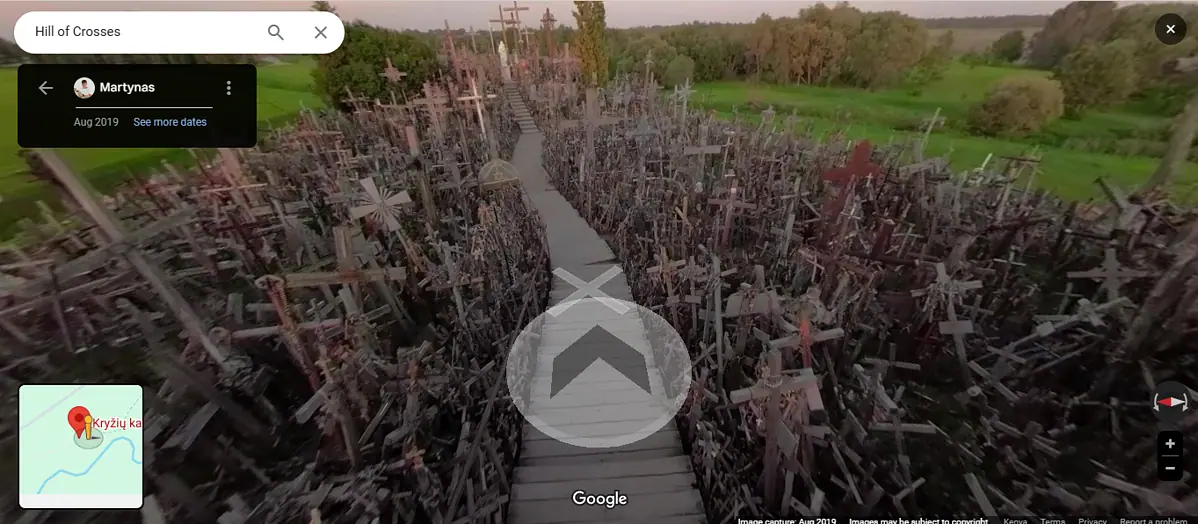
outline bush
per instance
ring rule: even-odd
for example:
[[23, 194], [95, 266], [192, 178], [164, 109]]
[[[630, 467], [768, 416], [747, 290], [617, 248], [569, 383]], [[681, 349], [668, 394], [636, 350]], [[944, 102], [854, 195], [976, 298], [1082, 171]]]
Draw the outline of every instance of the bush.
[[992, 43], [987, 52], [988, 55], [1001, 62], [1010, 63], [1018, 61], [1023, 55], [1025, 44], [1025, 36], [1021, 30], [1014, 30], [1003, 34], [999, 39]]
[[1134, 42], [1120, 40], [1101, 45], [1086, 45], [1066, 56], [1054, 73], [1054, 77], [1060, 81], [1065, 95], [1067, 113], [1072, 117], [1079, 116], [1087, 110], [1106, 108], [1123, 102], [1134, 92], [1138, 82], [1136, 71], [1136, 59], [1132, 49]]
[[678, 55], [668, 63], [664, 73], [664, 82], [667, 87], [673, 87], [683, 85], [694, 75], [695, 63], [690, 57], [683, 55]]
[[1064, 97], [1060, 84], [1053, 80], [1036, 77], [1011, 77], [999, 81], [990, 90], [984, 100], [971, 108], [967, 122], [970, 131], [976, 134], [991, 136], [1000, 135], [1020, 136], [1038, 131], [1061, 116], [1064, 108]]

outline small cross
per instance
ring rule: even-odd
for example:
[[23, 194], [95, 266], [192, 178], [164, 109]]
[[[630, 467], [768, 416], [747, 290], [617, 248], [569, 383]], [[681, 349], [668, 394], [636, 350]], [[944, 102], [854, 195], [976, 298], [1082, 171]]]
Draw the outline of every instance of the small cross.
[[408, 74], [400, 71], [394, 67], [389, 56], [386, 60], [386, 67], [381, 75], [387, 79], [390, 83], [398, 83]]
[[1101, 266], [1085, 271], [1067, 273], [1067, 277], [1076, 279], [1087, 278], [1102, 281], [1100, 288], [1105, 292], [1109, 300], [1118, 299], [1121, 287], [1131, 280], [1153, 276], [1149, 272], [1133, 270], [1124, 267], [1118, 260], [1115, 248], [1106, 248], [1104, 255], [1104, 260]]

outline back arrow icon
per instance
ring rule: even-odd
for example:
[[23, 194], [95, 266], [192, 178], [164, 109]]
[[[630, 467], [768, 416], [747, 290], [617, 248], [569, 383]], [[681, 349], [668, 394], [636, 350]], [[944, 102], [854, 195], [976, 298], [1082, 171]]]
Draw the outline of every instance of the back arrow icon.
[[43, 81], [43, 83], [38, 87], [39, 91], [41, 91], [43, 95], [48, 95], [48, 91], [54, 89], [53, 87], [47, 85], [49, 81]]

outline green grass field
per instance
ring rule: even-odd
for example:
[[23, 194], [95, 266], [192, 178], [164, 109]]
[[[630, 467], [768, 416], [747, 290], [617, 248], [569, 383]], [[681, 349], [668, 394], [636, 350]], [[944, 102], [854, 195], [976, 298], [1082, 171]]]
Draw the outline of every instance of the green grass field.
[[[0, 98], [11, 101], [0, 107], [0, 195], [4, 200], [0, 207], [0, 224], [7, 224], [22, 216], [28, 216], [36, 201], [44, 195], [42, 187], [30, 180], [23, 163], [18, 156], [16, 109], [17, 68], [0, 68]], [[258, 69], [258, 119], [263, 126], [283, 124], [295, 117], [302, 108], [320, 108], [324, 103], [312, 92], [311, 63], [306, 61], [301, 62], [260, 65]], [[101, 191], [124, 181], [130, 171], [141, 171], [156, 168], [163, 159], [183, 166], [191, 162], [191, 155], [186, 149], [63, 149], [59, 151], [67, 163], [94, 183]]]
[[[980, 166], [988, 155], [1017, 155], [1035, 152], [1043, 158], [1036, 185], [1067, 199], [1086, 199], [1098, 194], [1094, 180], [1101, 175], [1126, 187], [1133, 187], [1145, 179], [1156, 167], [1158, 159], [1146, 156], [1121, 155], [1092, 152], [1086, 145], [1097, 142], [1108, 144], [1151, 135], [1168, 126], [1168, 119], [1125, 112], [1096, 113], [1077, 120], [1059, 120], [1038, 134], [1017, 140], [1007, 140], [972, 136], [962, 129], [969, 107], [983, 98], [989, 86], [1001, 78], [1013, 75], [1046, 75], [1041, 71], [986, 66], [970, 67], [956, 62], [943, 78], [916, 93], [906, 89], [872, 92], [856, 89], [801, 86], [788, 87], [746, 84], [737, 82], [704, 84], [697, 87], [696, 100], [699, 105], [729, 116], [736, 105], [743, 108], [749, 100], [775, 107], [779, 124], [793, 111], [800, 116], [800, 128], [811, 126], [818, 137], [840, 128], [850, 139], [866, 139], [883, 144], [921, 135], [920, 123], [934, 114], [939, 108], [947, 123], [931, 135], [927, 148], [930, 155], [948, 154], [957, 170]], [[1198, 187], [1198, 167], [1190, 163], [1175, 187], [1175, 193], [1189, 200], [1192, 187]]]

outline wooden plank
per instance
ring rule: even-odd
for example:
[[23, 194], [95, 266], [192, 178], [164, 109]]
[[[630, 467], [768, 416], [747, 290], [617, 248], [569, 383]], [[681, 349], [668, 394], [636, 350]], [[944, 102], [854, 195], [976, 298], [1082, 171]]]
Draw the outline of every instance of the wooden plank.
[[556, 524], [590, 522], [602, 522], [606, 524], [614, 519], [635, 519], [641, 522], [647, 522], [652, 517], [659, 517], [702, 514], [703, 505], [698, 493], [691, 488], [680, 492], [640, 495], [634, 499], [630, 497], [625, 505], [608, 508], [601, 506], [577, 506], [570, 498], [539, 501], [514, 502], [511, 506], [509, 519], [515, 524]]
[[592, 479], [609, 479], [636, 476], [657, 475], [677, 473], [690, 473], [689, 465], [687, 457], [679, 456], [628, 463], [618, 463], [587, 465], [516, 467], [514, 474], [514, 484], [519, 484], [539, 482], [571, 482]]
[[629, 428], [638, 425], [646, 428], [660, 417], [654, 417], [635, 420], [627, 420], [607, 422], [585, 423], [564, 425], [554, 428], [566, 434], [581, 438], [596, 438], [620, 436], [627, 435]]
[[616, 490], [631, 497], [629, 501], [634, 503], [637, 495], [669, 493], [691, 489], [696, 479], [689, 473], [676, 473], [665, 475], [657, 475], [561, 483], [556, 482], [521, 484], [514, 486], [513, 502], [543, 500], [569, 500], [574, 491], [580, 490], [590, 493], [610, 493]]
[[520, 465], [529, 467], [561, 465], [585, 465], [639, 461], [682, 456], [681, 449], [672, 447], [641, 450], [619, 451], [587, 455], [550, 457], [522, 459]]
[[552, 399], [553, 408], [578, 408], [596, 406], [615, 405], [639, 402], [643, 402], [647, 397], [646, 393], [638, 388], [626, 388], [618, 390], [606, 391], [601, 394], [589, 391], [572, 393], [564, 391]]
[[638, 442], [616, 448], [587, 448], [575, 446], [555, 440], [537, 440], [525, 442], [521, 450], [521, 459], [587, 455], [592, 455], [604, 453], [636, 451], [669, 448], [681, 450], [681, 444], [678, 434], [672, 431], [656, 433]]
[[[524, 427], [523, 436], [523, 444], [526, 448], [532, 441], [547, 440], [557, 441], [544, 433], [531, 424], [526, 423]], [[674, 425], [670, 424], [658, 430], [658, 434], [664, 433], [672, 435], [677, 439], [680, 439]]]

